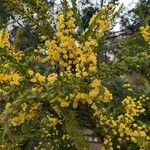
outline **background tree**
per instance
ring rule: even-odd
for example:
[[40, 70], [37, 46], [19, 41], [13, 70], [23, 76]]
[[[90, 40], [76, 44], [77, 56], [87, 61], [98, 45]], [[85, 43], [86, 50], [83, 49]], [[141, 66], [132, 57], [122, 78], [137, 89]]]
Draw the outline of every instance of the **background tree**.
[[122, 28], [123, 28], [133, 31], [138, 31], [139, 27], [143, 25], [144, 24], [149, 24], [150, 22], [150, 8], [149, 10], [150, 5], [148, 0], [141, 0], [137, 2], [136, 7], [126, 12], [121, 15], [121, 20]]

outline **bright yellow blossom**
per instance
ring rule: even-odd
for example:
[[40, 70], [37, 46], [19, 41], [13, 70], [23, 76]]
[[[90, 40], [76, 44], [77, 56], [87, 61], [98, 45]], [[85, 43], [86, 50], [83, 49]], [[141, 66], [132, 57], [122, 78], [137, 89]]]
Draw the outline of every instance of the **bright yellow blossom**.
[[143, 37], [145, 40], [146, 41], [150, 44], [150, 26], [148, 25], [140, 27], [141, 32]]

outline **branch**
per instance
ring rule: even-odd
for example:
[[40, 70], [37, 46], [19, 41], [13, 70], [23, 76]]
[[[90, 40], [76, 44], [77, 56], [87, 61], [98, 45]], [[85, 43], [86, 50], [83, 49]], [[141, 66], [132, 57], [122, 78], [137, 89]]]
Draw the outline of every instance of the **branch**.
[[101, 0], [101, 7], [102, 9], [103, 5], [104, 0]]
[[[106, 38], [107, 40], [117, 38], [121, 36], [125, 36], [134, 34], [134, 32], [130, 31], [131, 32], [127, 32], [121, 33], [117, 35], [113, 35]], [[120, 30], [119, 32], [121, 32]], [[116, 33], [117, 33], [117, 32], [116, 31]]]
[[10, 16], [19, 26], [23, 27], [23, 25], [17, 21], [13, 15], [10, 15]]

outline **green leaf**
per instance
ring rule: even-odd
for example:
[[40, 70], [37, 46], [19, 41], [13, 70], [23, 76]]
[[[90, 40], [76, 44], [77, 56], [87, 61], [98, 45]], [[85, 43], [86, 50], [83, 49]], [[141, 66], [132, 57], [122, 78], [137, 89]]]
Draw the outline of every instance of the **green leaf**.
[[79, 28], [79, 34], [81, 35], [82, 34], [84, 29], [83, 26], [81, 19], [81, 16], [80, 12], [77, 7], [77, 1], [75, 0], [71, 0], [72, 6], [72, 8], [76, 21]]
[[75, 147], [76, 145], [77, 150], [90, 150], [90, 146], [89, 145], [85, 139], [85, 137], [83, 135], [82, 131], [77, 122], [74, 116], [74, 112], [70, 110], [66, 111], [63, 114], [64, 119], [65, 123], [66, 130], [68, 135], [70, 135], [71, 139], [75, 142]]

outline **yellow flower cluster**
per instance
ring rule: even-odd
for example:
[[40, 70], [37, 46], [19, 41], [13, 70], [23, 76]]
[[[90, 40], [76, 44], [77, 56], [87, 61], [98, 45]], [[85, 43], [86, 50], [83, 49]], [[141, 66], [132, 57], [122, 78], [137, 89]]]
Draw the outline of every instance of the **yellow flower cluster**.
[[145, 110], [144, 108], [143, 110], [142, 103], [140, 101], [136, 101], [136, 102], [130, 97], [129, 96], [122, 101], [122, 105], [126, 108], [126, 114], [124, 115], [129, 115], [132, 121], [132, 117], [137, 116], [139, 116], [139, 114], [144, 112]]
[[26, 117], [26, 113], [24, 111], [23, 113], [19, 113], [16, 117], [12, 118], [11, 123], [14, 127], [19, 126], [25, 122]]
[[142, 35], [145, 40], [146, 41], [147, 41], [149, 45], [150, 43], [150, 26], [148, 25], [140, 27], [140, 30]]
[[57, 124], [61, 124], [61, 121], [57, 118], [49, 116], [47, 116], [48, 121], [47, 125], [50, 127], [54, 126], [54, 128]]
[[101, 9], [97, 12], [96, 12], [95, 16], [94, 14], [90, 20], [89, 25], [95, 24], [96, 22], [96, 25], [94, 29], [96, 36], [96, 37], [100, 38], [104, 36], [104, 33], [108, 30], [111, 25], [111, 18], [113, 14], [112, 13], [113, 9], [114, 11], [115, 5], [109, 3], [107, 7]]
[[8, 109], [11, 105], [10, 101], [9, 103], [8, 101], [5, 106], [5, 109]]
[[34, 93], [38, 92], [38, 93], [42, 91], [43, 87], [39, 86], [41, 87], [38, 86], [33, 87], [31, 88], [31, 92]]
[[96, 79], [92, 81], [89, 86], [93, 88], [99, 88], [100, 84], [101, 86], [101, 81], [97, 79]]
[[57, 101], [61, 104], [60, 105], [62, 108], [69, 107], [69, 104], [68, 97], [64, 98], [62, 98], [58, 96], [57, 96], [51, 101], [54, 102], [52, 101]]
[[[86, 76], [90, 73], [95, 72], [96, 68], [97, 60], [95, 51], [97, 46], [98, 46], [97, 35], [94, 34], [86, 38], [86, 41], [82, 41], [81, 43], [74, 38], [73, 36], [76, 32], [75, 31], [75, 20], [73, 16], [73, 12], [70, 10], [66, 12], [65, 13], [61, 12], [57, 15], [57, 18], [56, 33], [52, 41], [47, 40], [46, 39], [45, 44], [47, 51], [47, 55], [42, 60], [42, 62], [49, 62], [55, 69], [59, 70], [60, 75], [67, 74], [68, 76], [75, 75], [78, 77]], [[94, 30], [96, 30], [97, 31], [93, 33], [96, 33], [101, 34], [101, 32], [105, 32], [110, 26], [111, 22], [110, 23], [109, 15], [106, 15], [107, 10], [103, 9], [101, 12], [96, 15], [95, 14], [96, 21]], [[103, 14], [102, 18], [96, 17], [100, 15], [101, 15]], [[113, 8], [112, 4], [109, 8], [113, 9]], [[91, 19], [91, 23], [93, 19]]]
[[13, 72], [12, 72], [9, 74], [1, 73], [0, 76], [0, 83], [9, 82], [10, 85], [19, 85], [20, 83], [19, 82], [24, 78], [22, 76], [17, 73]]
[[72, 34], [75, 30], [75, 20], [73, 16], [73, 12], [71, 10], [69, 11], [68, 11], [64, 14], [63, 12], [59, 14], [58, 13], [57, 20], [57, 27], [56, 25], [57, 33], [57, 37], [62, 37], [64, 34], [64, 36], [69, 34], [70, 33]]
[[7, 93], [7, 91], [3, 89], [0, 88], [0, 94], [2, 95], [6, 95]]
[[0, 32], [0, 47], [3, 48], [10, 49], [9, 35], [7, 31], [5, 29], [1, 29]]
[[89, 36], [85, 42], [84, 41], [84, 45], [83, 49], [86, 53], [87, 49], [89, 51], [95, 51], [95, 50], [98, 45], [97, 40], [94, 38], [90, 36]]
[[71, 96], [70, 96], [73, 101], [73, 108], [76, 108], [77, 107], [79, 102], [83, 103], [83, 104], [87, 103], [88, 104], [92, 104], [93, 100], [98, 96], [100, 92], [100, 88], [101, 84], [100, 80], [96, 79], [94, 79], [89, 85], [90, 90], [89, 91], [88, 93], [78, 92], [75, 94], [71, 94]]
[[99, 98], [102, 102], [107, 103], [111, 101], [112, 99], [112, 95], [108, 89], [106, 87], [103, 94], [99, 96]]
[[86, 104], [86, 103], [88, 104], [92, 104], [94, 100], [99, 100], [105, 103], [109, 102], [112, 98], [112, 94], [105, 88], [104, 87], [104, 91], [102, 90], [101, 89], [102, 86], [100, 80], [96, 79], [94, 79], [89, 85], [89, 90], [86, 92], [79, 92], [75, 91], [74, 93], [70, 93], [70, 95], [65, 97], [66, 98], [62, 98], [58, 96], [57, 96], [51, 101], [57, 101], [59, 102], [61, 107], [69, 107], [71, 103], [73, 107], [74, 108], [78, 107], [79, 103]]
[[[43, 75], [39, 74], [41, 73], [36, 73], [34, 76], [34, 72], [31, 70], [28, 71], [28, 72], [31, 77], [32, 77], [31, 80], [33, 83], [45, 83], [46, 82], [50, 85], [51, 85], [57, 80], [58, 76], [57, 74], [53, 73], [49, 74], [47, 77]], [[33, 91], [37, 91], [37, 89], [33, 89]]]
[[89, 94], [87, 93], [82, 93], [78, 92], [75, 96], [75, 98], [73, 100], [73, 107], [76, 108], [74, 107], [79, 105], [77, 104], [81, 101], [84, 105], [86, 103], [91, 104], [92, 103], [92, 99], [90, 95], [90, 92]]
[[[65, 107], [69, 107], [70, 105], [74, 108], [78, 107], [79, 103], [86, 104], [86, 103], [90, 105], [96, 100], [96, 101], [98, 100], [99, 102], [99, 100], [105, 103], [110, 102], [108, 101], [112, 100], [112, 95], [107, 88], [106, 88], [101, 85], [101, 81], [97, 79], [95, 79], [90, 82], [88, 86], [89, 86], [89, 90], [85, 92], [80, 92], [75, 90], [74, 92], [70, 93], [70, 95], [65, 97], [66, 98], [62, 98], [58, 96], [57, 95], [54, 99], [53, 98], [51, 102], [54, 102], [55, 101], [60, 103], [60, 107], [64, 108]], [[101, 90], [102, 87], [105, 90]]]
[[53, 73], [49, 75], [48, 74], [47, 80], [50, 86], [52, 84], [57, 80], [58, 76], [57, 74]]
[[108, 135], [106, 135], [104, 139], [103, 145], [102, 146], [102, 150], [113, 150], [112, 144], [113, 146], [111, 139], [112, 138]]
[[[109, 3], [107, 7], [103, 8], [101, 8], [95, 15], [94, 14], [90, 20], [89, 25], [92, 29], [92, 34], [86, 38], [86, 40], [84, 44], [83, 49], [87, 50], [88, 48], [88, 51], [96, 51], [96, 49], [98, 46], [97, 40], [102, 38], [103, 37], [104, 37], [106, 31], [110, 28], [111, 24], [111, 20], [113, 13], [112, 13], [115, 7], [116, 6], [111, 3]], [[87, 30], [86, 28], [85, 33], [88, 32], [88, 28]]]
[[52, 64], [58, 64], [64, 68], [67, 68], [71, 66], [72, 65], [74, 65], [81, 62], [82, 61], [80, 55], [81, 57], [82, 53], [81, 51], [77, 46], [77, 45], [74, 40], [70, 37], [69, 37], [65, 36], [67, 37], [63, 37], [60, 39], [60, 43], [61, 44], [57, 45], [55, 40], [51, 41], [48, 48], [48, 57], [45, 59], [50, 59]]
[[[61, 71], [61, 75], [63, 73], [67, 73], [68, 77], [70, 75], [76, 75], [77, 77], [86, 76], [87, 76], [89, 72], [94, 72], [96, 68], [96, 54], [92, 51], [91, 47], [97, 45], [97, 40], [92, 40], [89, 36], [88, 41], [86, 41], [84, 45], [75, 40], [71, 35], [75, 33], [75, 23], [74, 25], [75, 20], [73, 17], [73, 13], [70, 11], [65, 14], [58, 14], [57, 31], [55, 37], [52, 41], [46, 41], [45, 44], [48, 50], [47, 55], [47, 56], [43, 58], [42, 62], [50, 62], [50, 64], [54, 66], [58, 66]], [[69, 21], [65, 21], [66, 18]]]
[[125, 83], [127, 84], [123, 84], [123, 88], [127, 89], [129, 91], [133, 91], [132, 87], [130, 86], [132, 85]]
[[18, 61], [22, 60], [22, 59], [25, 55], [23, 51], [16, 50], [12, 45], [10, 50], [8, 50], [8, 54], [10, 54], [12, 56]]
[[33, 72], [30, 68], [28, 71], [28, 74], [31, 76], [35, 75], [34, 74], [34, 70]]
[[112, 9], [115, 5], [113, 3], [109, 3], [107, 7], [109, 8], [107, 9]]
[[40, 102], [38, 103], [33, 103], [30, 109], [26, 115], [27, 115], [26, 118], [28, 119], [32, 119], [33, 118], [38, 114], [42, 104]]
[[36, 73], [35, 76], [30, 80], [35, 83], [36, 82], [37, 82], [41, 83], [46, 81], [46, 77], [40, 74], [41, 73]]
[[[136, 101], [136, 99], [133, 99], [129, 96], [123, 100], [122, 103], [123, 106], [125, 110], [125, 113], [118, 116], [117, 118], [113, 117], [112, 113], [109, 113], [108, 115], [107, 109], [104, 108], [100, 110], [95, 106], [97, 105], [93, 105], [93, 109], [95, 110], [95, 116], [98, 116], [100, 125], [107, 127], [105, 129], [106, 134], [112, 134], [112, 132], [114, 136], [117, 136], [118, 144], [119, 142], [118, 148], [125, 142], [130, 140], [133, 142], [138, 144], [139, 148], [143, 148], [143, 144], [141, 142], [142, 139], [144, 143], [145, 142], [150, 142], [150, 137], [148, 134], [149, 130], [145, 123], [136, 123], [135, 121], [135, 117], [137, 117], [146, 110], [144, 109], [143, 109], [141, 101]], [[108, 145], [107, 144], [109, 140], [108, 139], [106, 143], [104, 139], [104, 145]], [[111, 128], [111, 133], [110, 131]]]
[[140, 101], [144, 103], [145, 103], [145, 102], [150, 100], [150, 97], [143, 95], [139, 97]]
[[25, 121], [29, 119], [30, 120], [35, 117], [38, 113], [40, 109], [41, 103], [37, 103], [36, 105], [36, 103], [32, 104], [32, 105], [29, 111], [26, 111], [27, 107], [27, 104], [25, 103], [24, 102], [21, 106], [22, 110], [18, 115], [12, 118], [11, 123], [14, 127], [19, 126], [25, 122]]
[[15, 59], [19, 61], [20, 60], [21, 60], [24, 55], [23, 51], [16, 51], [16, 48], [15, 50], [14, 46], [11, 45], [9, 41], [9, 36], [8, 32], [4, 29], [1, 29], [0, 32], [0, 46], [1, 48], [5, 48], [9, 55], [13, 56]]

